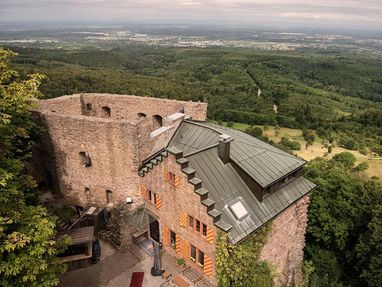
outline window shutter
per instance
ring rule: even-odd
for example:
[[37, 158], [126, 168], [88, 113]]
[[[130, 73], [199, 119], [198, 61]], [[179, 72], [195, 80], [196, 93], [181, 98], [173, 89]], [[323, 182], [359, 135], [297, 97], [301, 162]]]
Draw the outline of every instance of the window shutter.
[[213, 261], [210, 257], [205, 254], [204, 255], [204, 264], [203, 271], [207, 276], [211, 276], [213, 272]]
[[180, 237], [177, 233], [176, 236], [176, 252], [179, 256], [180, 252], [181, 239]]
[[215, 240], [213, 239], [215, 239], [214, 236], [214, 230], [212, 228], [208, 227], [207, 228], [206, 239], [209, 243], [213, 244]]
[[162, 233], [163, 243], [165, 247], [166, 247], [170, 245], [170, 239], [169, 228], [165, 226], [164, 225], [162, 229]]
[[168, 171], [166, 170], [164, 170], [163, 176], [163, 180], [166, 182], [168, 182]]
[[180, 178], [177, 174], [175, 177], [174, 184], [175, 188], [178, 188], [180, 185]]
[[161, 197], [157, 194], [156, 195], [156, 207], [159, 211], [161, 209], [162, 205], [161, 201]]
[[189, 244], [186, 240], [182, 240], [181, 243], [182, 243], [181, 246], [181, 254], [184, 259], [188, 259], [190, 257], [189, 250]]
[[185, 227], [187, 227], [187, 214], [182, 212], [179, 212], [179, 222], [180, 226]]
[[144, 185], [141, 185], [140, 188], [141, 195], [144, 200], [147, 200], [147, 190]]

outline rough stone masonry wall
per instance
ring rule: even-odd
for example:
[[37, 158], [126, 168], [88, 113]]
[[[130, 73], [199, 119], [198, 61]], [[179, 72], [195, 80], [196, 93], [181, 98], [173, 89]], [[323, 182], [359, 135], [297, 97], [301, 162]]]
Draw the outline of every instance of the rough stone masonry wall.
[[58, 114], [69, 116], [76, 116], [81, 115], [82, 112], [80, 98], [78, 95], [73, 95], [69, 96], [64, 96], [52, 99], [42, 100], [37, 101], [38, 106], [37, 110], [41, 111], [57, 113]]
[[[46, 161], [46, 166], [54, 176], [58, 188], [61, 193], [70, 203], [83, 206], [95, 205], [104, 207], [107, 203], [106, 189], [112, 192], [112, 202], [116, 203], [122, 201], [128, 196], [139, 199], [138, 188], [139, 180], [137, 173], [138, 163], [136, 159], [136, 147], [133, 140], [136, 136], [136, 126], [127, 123], [117, 122], [107, 119], [100, 119], [77, 116], [68, 117], [52, 114], [41, 116], [46, 132], [43, 141], [43, 153], [41, 160]], [[85, 168], [79, 152], [85, 152], [91, 155], [91, 166]]]
[[277, 275], [276, 282], [276, 286], [280, 286], [284, 284], [296, 284], [300, 282], [302, 277], [301, 269], [302, 267], [303, 253], [303, 249], [305, 245], [305, 235], [307, 224], [307, 211], [309, 200], [309, 195], [306, 195], [295, 203], [289, 207], [275, 218], [272, 223], [272, 227], [267, 242], [262, 251], [260, 257], [261, 260], [267, 260], [273, 266], [276, 268]]
[[[79, 94], [39, 101], [36, 113], [43, 123], [46, 133], [44, 140], [35, 158], [37, 162], [35, 169], [40, 171], [40, 176], [36, 175], [36, 178], [47, 178], [47, 172], [52, 175], [53, 184], [70, 203], [83, 206], [94, 205], [104, 206], [107, 202], [106, 190], [112, 191], [112, 203], [122, 202], [127, 196], [137, 197], [139, 179], [137, 173], [142, 160], [159, 148], [157, 143], [162, 143], [164, 148], [180, 121], [171, 123], [175, 126], [154, 137], [150, 137], [153, 128], [151, 115], [160, 114], [165, 120], [170, 115], [179, 111], [179, 107], [183, 106], [186, 112], [192, 117], [199, 120], [205, 120], [207, 107], [205, 103], [182, 102], [144, 97], [102, 94]], [[92, 167], [86, 168], [81, 163], [80, 152], [85, 152], [91, 155]], [[104, 118], [100, 113], [105, 105], [111, 109], [110, 118]], [[92, 113], [86, 116], [86, 103], [92, 104]], [[146, 118], [139, 118], [137, 113], [146, 113]]]
[[[89, 114], [89, 116], [103, 117], [102, 107], [107, 107], [111, 109], [110, 118], [117, 120], [125, 120], [129, 122], [134, 122], [140, 119], [138, 113], [144, 113], [151, 122], [153, 115], [158, 115], [164, 118], [183, 109], [185, 114], [189, 115], [193, 120], [203, 121], [206, 119], [207, 107], [207, 103], [186, 101], [180, 101], [156, 98], [124, 95], [90, 93], [76, 94], [68, 96], [64, 96], [52, 99], [39, 101], [39, 106], [38, 110], [43, 111], [52, 111], [64, 115], [84, 115]], [[92, 111], [86, 111], [86, 104], [92, 104]]]
[[84, 103], [91, 103], [94, 111], [97, 115], [101, 113], [100, 109], [104, 106], [111, 108], [111, 117], [115, 119], [133, 121], [138, 119], [138, 113], [143, 113], [150, 119], [155, 115], [159, 115], [163, 118], [174, 113], [179, 111], [183, 107], [184, 113], [190, 116], [195, 120], [203, 121], [206, 119], [207, 105], [206, 103], [198, 102], [189, 102], [172, 100], [146, 97], [105, 94], [97, 94], [81, 94], [83, 104]]
[[[150, 171], [141, 179], [141, 183], [153, 192], [158, 194], [161, 197], [162, 207], [159, 211], [152, 203], [147, 204], [148, 209], [159, 217], [160, 230], [162, 234], [162, 227], [164, 225], [203, 252], [215, 262], [215, 245], [208, 242], [205, 238], [186, 227], [181, 227], [179, 223], [179, 216], [178, 212], [183, 212], [194, 217], [214, 230], [216, 240], [217, 229], [213, 224], [213, 219], [207, 213], [207, 208], [201, 204], [200, 196], [195, 193], [193, 185], [188, 182], [188, 176], [181, 171], [181, 166], [177, 163], [174, 155], [170, 154], [165, 159]], [[163, 180], [163, 176], [165, 169], [180, 177], [180, 187], [176, 188]], [[203, 274], [203, 270], [196, 264], [188, 258], [184, 258], [189, 265]], [[176, 254], [172, 247], [169, 247], [165, 250], [174, 255]], [[210, 279], [216, 284], [215, 269]], [[161, 239], [163, 236], [161, 233]]]

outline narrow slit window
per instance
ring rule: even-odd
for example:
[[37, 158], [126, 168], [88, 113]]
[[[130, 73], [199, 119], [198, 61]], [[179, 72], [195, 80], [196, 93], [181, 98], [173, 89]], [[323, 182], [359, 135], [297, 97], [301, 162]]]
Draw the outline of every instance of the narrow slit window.
[[106, 190], [107, 205], [108, 204], [112, 202], [112, 191], [108, 190]]
[[197, 232], [200, 232], [200, 221], [198, 220], [196, 220], [196, 224], [195, 228]]
[[89, 153], [85, 152], [81, 152], [79, 153], [80, 157], [81, 163], [84, 167], [90, 167], [92, 165], [91, 156]]
[[204, 224], [202, 224], [202, 235], [205, 236], [207, 235], [207, 226]]
[[190, 252], [190, 256], [191, 260], [196, 261], [196, 248], [195, 246], [191, 244], [190, 247], [191, 245]]
[[199, 253], [198, 256], [198, 263], [202, 268], [204, 265], [204, 252], [203, 252], [199, 250], [198, 253]]
[[172, 247], [175, 248], [176, 246], [176, 233], [170, 230], [170, 242]]

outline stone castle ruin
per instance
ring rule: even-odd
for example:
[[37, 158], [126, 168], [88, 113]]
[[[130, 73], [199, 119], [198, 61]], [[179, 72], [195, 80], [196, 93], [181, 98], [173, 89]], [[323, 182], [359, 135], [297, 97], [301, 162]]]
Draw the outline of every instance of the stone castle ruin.
[[119, 204], [125, 201], [128, 196], [135, 202], [139, 201], [139, 178], [137, 171], [143, 160], [161, 149], [165, 146], [183, 119], [188, 118], [198, 121], [206, 120], [207, 104], [163, 99], [133, 96], [104, 94], [77, 94], [53, 99], [39, 101], [36, 114], [44, 129], [42, 141], [35, 155], [35, 172], [40, 171], [35, 177], [40, 184], [44, 184], [59, 193], [71, 204], [83, 207], [94, 205], [99, 206], [105, 206], [109, 203]]

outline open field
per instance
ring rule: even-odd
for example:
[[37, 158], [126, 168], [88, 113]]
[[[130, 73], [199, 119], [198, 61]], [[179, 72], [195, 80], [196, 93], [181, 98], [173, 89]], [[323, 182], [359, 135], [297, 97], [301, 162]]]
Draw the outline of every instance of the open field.
[[[290, 138], [297, 141], [301, 144], [301, 150], [295, 152], [298, 156], [308, 161], [309, 161], [317, 157], [323, 157], [328, 150], [321, 144], [321, 140], [317, 135], [314, 143], [306, 149], [305, 146], [306, 142], [302, 135], [302, 131], [298, 129], [280, 128], [278, 135], [276, 136], [275, 127], [269, 125], [268, 129], [263, 132], [264, 135], [275, 142], [279, 142], [282, 137]], [[363, 155], [357, 151], [351, 150], [347, 150], [341, 147], [334, 147], [331, 154], [327, 155], [327, 158], [331, 158], [336, 154], [343, 152], [348, 151], [355, 155], [358, 164], [364, 161], [368, 162], [370, 168], [365, 172], [371, 176], [376, 176], [382, 179], [382, 158], [374, 158], [369, 155]], [[234, 123], [233, 128], [245, 131], [250, 125], [241, 123]], [[264, 126], [258, 125], [260, 127], [264, 129]], [[223, 122], [224, 126], [227, 124]]]

